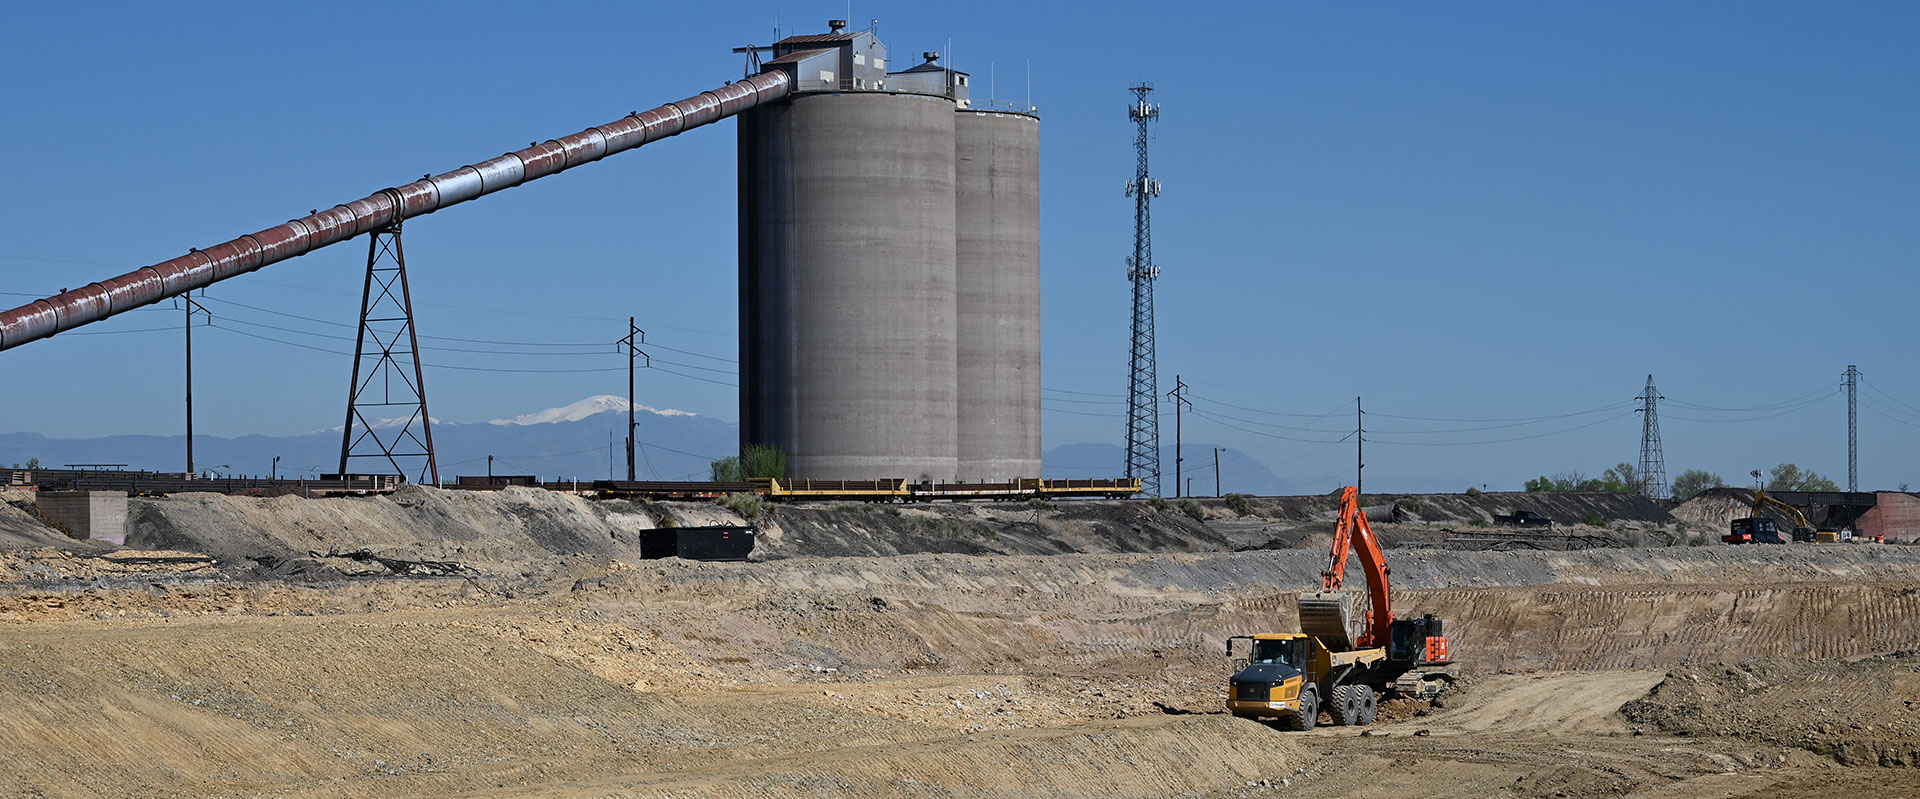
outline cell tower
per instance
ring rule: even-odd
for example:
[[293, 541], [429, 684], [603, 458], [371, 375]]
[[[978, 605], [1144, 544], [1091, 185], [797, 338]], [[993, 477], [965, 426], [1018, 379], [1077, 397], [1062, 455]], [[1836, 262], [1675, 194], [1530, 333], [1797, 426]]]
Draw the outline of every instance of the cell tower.
[[1845, 374], [1848, 403], [1848, 463], [1849, 471], [1848, 492], [1856, 492], [1858, 481], [1857, 454], [1857, 396], [1859, 372], [1856, 365], [1849, 365]]
[[1137, 124], [1137, 176], [1126, 185], [1126, 195], [1136, 199], [1134, 254], [1127, 258], [1127, 276], [1132, 285], [1132, 314], [1126, 476], [1141, 478], [1144, 493], [1158, 496], [1160, 483], [1153, 291], [1153, 283], [1160, 271], [1151, 256], [1150, 200], [1160, 194], [1160, 182], [1149, 177], [1148, 160], [1149, 123], [1158, 119], [1158, 105], [1146, 101], [1154, 88], [1149, 82], [1129, 88], [1136, 96], [1136, 102], [1129, 110], [1129, 119]]
[[1643, 405], [1638, 411], [1643, 414], [1643, 433], [1639, 466], [1639, 473], [1642, 483], [1641, 490], [1644, 496], [1655, 499], [1666, 498], [1668, 490], [1657, 412], [1657, 401], [1665, 398], [1658, 394], [1653, 377], [1650, 373], [1643, 394], [1635, 399], [1643, 400]]

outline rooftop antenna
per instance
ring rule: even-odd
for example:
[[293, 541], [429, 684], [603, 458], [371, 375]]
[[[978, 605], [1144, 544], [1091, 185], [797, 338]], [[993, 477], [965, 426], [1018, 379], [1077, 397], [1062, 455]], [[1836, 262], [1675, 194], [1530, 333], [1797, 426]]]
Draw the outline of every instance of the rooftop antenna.
[[1026, 59], [1026, 99], [1030, 110], [1032, 108], [1031, 65], [1030, 57]]

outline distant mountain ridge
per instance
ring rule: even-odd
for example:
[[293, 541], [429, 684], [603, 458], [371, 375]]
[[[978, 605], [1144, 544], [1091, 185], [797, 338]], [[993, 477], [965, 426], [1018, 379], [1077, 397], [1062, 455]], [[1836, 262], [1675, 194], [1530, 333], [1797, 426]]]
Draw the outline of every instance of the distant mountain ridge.
[[[433, 420], [433, 432], [441, 479], [451, 483], [458, 475], [486, 475], [488, 455], [494, 456], [494, 474], [532, 474], [545, 479], [625, 479], [626, 399], [601, 394], [559, 407], [482, 423]], [[707, 478], [712, 460], [734, 453], [739, 433], [735, 424], [682, 410], [653, 408], [636, 404], [636, 475], [639, 479], [682, 480]], [[121, 435], [87, 439], [56, 439], [33, 433], [0, 433], [0, 464], [23, 463], [34, 457], [50, 468], [71, 464], [123, 464], [126, 468], [168, 472], [185, 471], [185, 436]], [[342, 428], [285, 436], [195, 437], [195, 464], [201, 471], [267, 476], [277, 455], [282, 477], [337, 472]], [[401, 420], [375, 420], [376, 430], [397, 426]], [[356, 460], [356, 470], [370, 462]]]
[[[494, 474], [534, 475], [545, 480], [625, 479], [625, 398], [598, 394], [563, 406], [482, 422], [433, 421], [441, 478], [449, 483], [461, 475], [484, 475], [491, 454]], [[683, 410], [635, 405], [637, 431], [636, 476], [643, 480], [700, 480], [709, 477], [711, 461], [737, 452], [739, 430], [735, 423]], [[56, 439], [33, 433], [0, 433], [0, 466], [37, 458], [50, 468], [71, 464], [123, 464], [126, 468], [168, 472], [184, 471], [185, 436], [121, 435], [87, 439]], [[278, 455], [280, 476], [311, 476], [338, 471], [341, 428], [287, 436], [195, 437], [196, 467], [222, 474], [267, 475]], [[1270, 496], [1327, 493], [1351, 479], [1348, 475], [1310, 477], [1280, 476], [1259, 460], [1229, 446], [1220, 455], [1220, 491]], [[1111, 478], [1125, 476], [1123, 450], [1114, 444], [1076, 443], [1056, 447], [1043, 453], [1042, 477]], [[1214, 494], [1213, 443], [1187, 443], [1184, 475], [1196, 496]], [[1369, 490], [1414, 492], [1461, 490], [1453, 479], [1369, 477]], [[1163, 493], [1173, 495], [1175, 475], [1174, 447], [1162, 447]], [[356, 460], [356, 471], [370, 462]]]

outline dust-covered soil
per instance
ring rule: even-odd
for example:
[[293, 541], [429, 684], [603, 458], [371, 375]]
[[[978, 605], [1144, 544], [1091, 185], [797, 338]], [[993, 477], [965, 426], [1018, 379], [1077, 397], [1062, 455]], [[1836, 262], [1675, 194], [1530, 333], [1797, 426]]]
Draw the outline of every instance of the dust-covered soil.
[[[1914, 705], [1920, 645], [1920, 548], [1878, 546], [1668, 547], [1537, 553], [1391, 549], [1396, 608], [1445, 618], [1460, 681], [1434, 704], [1397, 699], [1374, 725], [1288, 733], [1223, 714], [1226, 635], [1295, 628], [1295, 593], [1317, 586], [1326, 555], [1307, 549], [1234, 550], [1214, 528], [1159, 523], [1168, 511], [984, 506], [937, 511], [919, 526], [927, 541], [1021, 541], [1064, 554], [952, 553], [808, 557], [794, 540], [817, 536], [853, 550], [878, 547], [918, 509], [822, 508], [816, 524], [776, 514], [782, 556], [741, 564], [639, 559], [626, 531], [719, 518], [713, 506], [603, 505], [525, 491], [466, 496], [427, 491], [375, 501], [155, 499], [142, 549], [14, 548], [0, 558], [0, 795], [37, 797], [1274, 796], [1342, 797], [1765, 796], [1835, 795], [1920, 796]], [[365, 547], [391, 557], [460, 561], [460, 571], [410, 578], [375, 563], [325, 556]], [[1027, 531], [996, 525], [992, 514], [1040, 514]], [[1045, 522], [1086, 521], [1094, 530], [1047, 530]], [[991, 535], [939, 526], [983, 520]]]

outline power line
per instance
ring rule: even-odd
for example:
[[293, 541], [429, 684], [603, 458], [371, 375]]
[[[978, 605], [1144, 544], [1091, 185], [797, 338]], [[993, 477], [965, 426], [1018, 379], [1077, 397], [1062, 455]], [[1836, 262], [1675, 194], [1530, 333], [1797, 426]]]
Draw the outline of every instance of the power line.
[[1741, 423], [1776, 418], [1794, 413], [1819, 404], [1835, 395], [1828, 394], [1814, 398], [1796, 406], [1770, 414], [1740, 418], [1732, 418], [1712, 419], [1672, 415], [1668, 414], [1667, 418], [1687, 421], [1707, 423]]
[[1667, 399], [1668, 404], [1695, 410], [1717, 412], [1739, 413], [1760, 412], [1775, 410], [1809, 399], [1841, 387], [1843, 383], [1836, 381], [1806, 394], [1790, 399], [1766, 405], [1743, 408], [1723, 408], [1692, 403], [1681, 400]]
[[[612, 342], [537, 342], [497, 340], [420, 334], [419, 338], [441, 341], [502, 346], [558, 348], [604, 348], [612, 346]], [[351, 325], [257, 306], [210, 296], [206, 299], [264, 313], [326, 325], [354, 329]], [[696, 357], [727, 363], [737, 363], [736, 360], [655, 344], [649, 341], [650, 346]], [[539, 354], [434, 347], [429, 349], [497, 354]], [[598, 352], [554, 353], [580, 355], [603, 354]], [[710, 368], [677, 364], [687, 368], [706, 369]], [[326, 334], [308, 333], [319, 337]]]
[[1587, 428], [1633, 415], [1634, 410], [1629, 410], [1619, 414], [1577, 426], [1532, 435], [1493, 440], [1458, 442], [1420, 442], [1390, 441], [1374, 439], [1371, 443], [1407, 446], [1471, 446], [1513, 442], [1554, 436]]
[[1079, 404], [1102, 405], [1125, 405], [1124, 400], [1080, 400], [1056, 397], [1048, 397], [1047, 401]]
[[[1616, 402], [1591, 409], [1567, 413], [1540, 416], [1501, 418], [1456, 418], [1409, 416], [1369, 411], [1368, 415], [1407, 420], [1461, 423], [1495, 423], [1553, 421], [1606, 411], [1617, 407]], [[1493, 428], [1468, 428], [1472, 429], [1495, 429]]]
[[1920, 407], [1916, 407], [1908, 404], [1888, 393], [1880, 389], [1862, 374], [1861, 383], [1877, 394], [1917, 415], [1920, 415]]
[[1124, 415], [1117, 413], [1103, 413], [1071, 410], [1048, 407], [1042, 404], [1042, 410], [1046, 412], [1082, 416], [1105, 418], [1112, 418]]
[[[1321, 439], [1310, 439], [1288, 436], [1240, 427], [1204, 411], [1194, 410], [1196, 415], [1220, 425], [1243, 432], [1268, 438], [1307, 443], [1337, 443], [1346, 439], [1344, 438], [1333, 441]], [[1336, 431], [1322, 431], [1331, 433]]]
[[1124, 401], [1126, 399], [1125, 395], [1108, 393], [1077, 391], [1043, 387], [1041, 391], [1046, 392], [1060, 393], [1085, 396], [1106, 397]]
[[1344, 411], [1346, 407], [1344, 403], [1339, 407], [1323, 414], [1311, 414], [1273, 411], [1249, 407], [1196, 396], [1194, 398], [1208, 403], [1238, 410], [1268, 415], [1315, 419], [1325, 418]]
[[1890, 414], [1872, 402], [1863, 401], [1862, 405], [1871, 412], [1887, 420], [1911, 427], [1920, 428], [1920, 423], [1896, 416]]
[[[623, 371], [625, 367], [569, 369], [528, 369], [485, 367], [427, 363], [423, 363], [424, 368], [498, 373], [543, 374], [599, 373]], [[229, 333], [333, 355], [351, 357], [351, 353], [343, 352], [215, 325], [207, 325]], [[697, 381], [737, 388], [737, 384], [687, 374], [673, 370], [652, 367], [657, 371]]]

